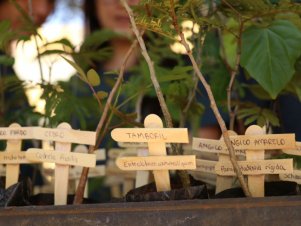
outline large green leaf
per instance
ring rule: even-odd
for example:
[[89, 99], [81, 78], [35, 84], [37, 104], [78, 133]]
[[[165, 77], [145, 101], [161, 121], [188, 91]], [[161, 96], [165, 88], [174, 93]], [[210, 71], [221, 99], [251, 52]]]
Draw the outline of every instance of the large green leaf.
[[242, 52], [241, 65], [249, 72], [250, 76], [256, 80], [271, 96], [272, 98], [276, 98], [277, 96], [284, 88], [291, 79], [295, 71], [294, 66], [297, 59], [301, 54], [301, 33], [290, 21], [278, 20], [273, 22], [267, 27], [251, 27], [243, 33], [242, 44]]

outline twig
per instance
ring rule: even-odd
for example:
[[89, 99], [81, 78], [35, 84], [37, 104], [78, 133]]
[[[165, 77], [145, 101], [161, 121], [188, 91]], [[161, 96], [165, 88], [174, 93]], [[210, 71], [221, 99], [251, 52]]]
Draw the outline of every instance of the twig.
[[[108, 114], [108, 112], [114, 96], [118, 89], [123, 79], [124, 74], [125, 70], [126, 64], [130, 56], [137, 45], [137, 41], [134, 41], [131, 46], [129, 50], [127, 52], [124, 58], [122, 65], [120, 69], [118, 78], [111, 92], [110, 93], [105, 106], [104, 109], [103, 113], [99, 122], [96, 129], [96, 136], [97, 138], [100, 133], [100, 132], [103, 127]], [[83, 200], [83, 197], [86, 183], [88, 174], [89, 172], [89, 168], [85, 167], [84, 167], [82, 171], [82, 172], [76, 192], [74, 199], [74, 204], [81, 204]], [[97, 146], [89, 146], [89, 153], [93, 153], [95, 149], [99, 144], [95, 145]]]
[[[168, 128], [173, 128], [173, 124], [171, 115], [168, 109], [159, 84], [156, 74], [153, 61], [151, 59], [146, 48], [145, 43], [136, 25], [132, 9], [129, 6], [126, 0], [120, 0], [122, 4], [126, 10], [129, 16], [131, 23], [132, 27], [132, 31], [133, 31], [137, 39], [141, 49], [141, 52], [146, 61], [147, 62], [150, 74], [151, 80], [155, 89], [156, 93], [166, 124]], [[190, 180], [188, 174], [185, 172], [181, 172], [183, 173], [179, 174], [182, 183], [184, 187], [188, 187], [190, 184]], [[173, 153], [177, 155], [180, 155], [180, 151], [177, 145], [171, 144], [172, 149]]]
[[141, 49], [141, 52], [147, 63], [149, 68], [150, 74], [151, 79], [157, 95], [164, 118], [166, 122], [167, 127], [171, 128], [173, 127], [172, 118], [169, 112], [164, 98], [161, 90], [159, 82], [158, 82], [154, 66], [154, 64], [150, 57], [148, 53], [143, 39], [136, 25], [134, 18], [133, 12], [126, 1], [125, 0], [121, 0], [121, 2], [126, 10], [130, 18], [132, 29], [137, 39]]
[[232, 99], [231, 95], [232, 91], [236, 76], [238, 72], [240, 63], [241, 55], [241, 38], [243, 30], [244, 24], [244, 22], [239, 17], [240, 25], [237, 41], [237, 47], [236, 56], [235, 65], [232, 71], [231, 70], [230, 81], [227, 90], [227, 106], [230, 117], [230, 130], [232, 130], [234, 129], [234, 125], [236, 113], [237, 112], [236, 109], [238, 108], [234, 108], [234, 110], [232, 110]]
[[174, 0], [170, 0], [171, 12], [170, 12], [172, 19], [174, 27], [179, 35], [181, 44], [185, 47], [187, 54], [189, 57], [196, 73], [203, 85], [206, 91], [210, 101], [212, 111], [213, 111], [216, 118], [221, 129], [223, 136], [224, 140], [229, 151], [231, 161], [236, 173], [241, 185], [244, 192], [247, 197], [251, 197], [251, 195], [247, 185], [244, 180], [244, 178], [242, 174], [236, 159], [236, 157], [234, 153], [234, 149], [231, 143], [227, 128], [226, 127], [225, 123], [221, 116], [214, 98], [211, 88], [207, 82], [199, 69], [195, 59], [189, 46], [185, 39], [185, 37], [182, 31], [181, 31], [177, 22], [177, 19], [174, 8]]

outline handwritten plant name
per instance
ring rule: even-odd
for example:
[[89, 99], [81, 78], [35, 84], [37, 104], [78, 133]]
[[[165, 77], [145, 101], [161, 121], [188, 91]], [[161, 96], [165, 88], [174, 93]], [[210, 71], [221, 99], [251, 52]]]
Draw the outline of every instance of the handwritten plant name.
[[37, 159], [42, 161], [45, 162], [49, 161], [50, 162], [55, 162], [53, 163], [60, 161], [58, 162], [63, 162], [67, 164], [67, 163], [70, 164], [74, 163], [75, 164], [79, 162], [78, 158], [77, 157], [72, 155], [68, 155], [68, 153], [61, 153], [58, 155], [57, 155], [50, 153], [46, 153], [36, 152], [35, 156], [36, 156]]
[[45, 137], [50, 138], [64, 138], [65, 136], [64, 132], [62, 131], [56, 131], [46, 130], [44, 134]]
[[281, 138], [280, 139], [274, 138], [267, 138], [269, 139], [264, 138], [256, 139], [253, 140], [249, 139], [232, 139], [231, 137], [231, 144], [236, 147], [252, 145], [257, 146], [263, 145], [266, 146], [272, 145], [279, 146], [284, 146], [286, 143], [285, 139]]
[[163, 133], [149, 132], [141, 132], [137, 133], [133, 132], [128, 132], [127, 134], [126, 132], [127, 138], [132, 139], [150, 140], [167, 140], [167, 138]]
[[[239, 166], [243, 174], [247, 175], [264, 174], [278, 174], [283, 173], [287, 171], [287, 166], [284, 165], [280, 163], [276, 163], [264, 164], [263, 165], [254, 163], [250, 163], [248, 164], [240, 164], [240, 166]], [[224, 175], [236, 175], [232, 166], [226, 166], [221, 164], [221, 165], [218, 166], [218, 171], [222, 172], [219, 174]]]
[[130, 168], [135, 167], [135, 168], [156, 167], [175, 167], [186, 168], [194, 165], [194, 162], [192, 161], [182, 161], [178, 160], [178, 161], [169, 160], [157, 161], [152, 161], [143, 160], [139, 161], [124, 161], [123, 165], [125, 169], [126, 168]]
[[0, 136], [26, 136], [27, 134], [27, 130], [23, 129], [10, 129], [8, 130], [0, 130]]
[[[225, 145], [216, 144], [212, 144], [208, 143], [199, 142], [198, 146], [199, 150], [203, 150], [207, 151], [211, 152], [210, 151], [218, 153], [228, 153], [228, 151], [225, 146]], [[237, 150], [236, 148], [235, 153], [235, 154], [240, 155], [244, 155], [246, 154], [245, 150]]]
[[209, 165], [197, 164], [197, 167], [198, 171], [205, 172], [213, 173], [214, 175], [215, 171], [215, 166], [212, 165], [212, 166]]
[[154, 157], [156, 156], [142, 157], [126, 157], [118, 158], [116, 161], [117, 166], [122, 170], [172, 170], [191, 169], [195, 169], [196, 167], [196, 163], [195, 156], [191, 155], [192, 156], [181, 156], [183, 157], [176, 156], [172, 156], [166, 157], [160, 156]]

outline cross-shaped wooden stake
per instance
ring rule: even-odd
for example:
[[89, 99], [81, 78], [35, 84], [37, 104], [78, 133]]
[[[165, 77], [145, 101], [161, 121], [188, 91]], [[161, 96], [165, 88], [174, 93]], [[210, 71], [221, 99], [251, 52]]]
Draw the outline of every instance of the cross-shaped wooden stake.
[[[264, 192], [263, 188], [264, 180], [264, 174], [277, 174], [285, 171], [288, 172], [291, 170], [291, 160], [264, 160], [264, 149], [280, 149], [285, 150], [295, 146], [294, 134], [264, 134], [263, 129], [257, 126], [250, 126], [247, 130], [245, 135], [231, 135], [230, 138], [232, 144], [235, 150], [235, 154], [242, 157], [247, 156], [247, 161], [239, 161], [240, 167], [243, 173], [249, 176], [249, 187], [253, 196], [263, 196]], [[215, 166], [215, 171], [222, 176], [235, 176], [234, 170], [230, 161], [226, 159], [222, 161], [221, 158], [218, 163], [214, 161], [203, 160], [197, 159], [197, 168], [196, 172], [192, 172], [191, 174], [198, 179], [204, 178], [203, 174], [208, 173], [213, 174], [213, 169]], [[193, 150], [204, 152], [223, 154], [226, 155], [228, 151], [225, 144], [222, 140], [214, 140], [198, 138], [193, 138]], [[260, 161], [254, 161], [260, 159]]]
[[95, 167], [96, 163], [96, 158], [94, 154], [90, 154], [74, 153], [71, 152], [71, 144], [75, 143], [93, 145], [95, 144], [96, 136], [95, 132], [91, 132], [83, 131], [72, 130], [70, 125], [66, 123], [61, 123], [57, 129], [43, 128], [39, 128], [35, 129], [34, 138], [39, 139], [55, 141], [55, 151], [51, 150], [35, 149], [36, 148], [29, 149], [26, 153], [26, 158], [31, 161], [38, 162], [49, 162], [56, 163], [55, 170], [55, 205], [65, 205], [67, 202], [68, 180], [69, 174], [69, 166], [71, 165], [89, 167]]
[[[294, 134], [269, 134], [265, 135], [263, 130], [261, 127], [253, 125], [249, 127], [246, 131], [246, 135], [242, 136], [233, 136], [230, 138], [233, 145], [235, 149], [246, 149], [246, 156], [247, 160], [238, 162], [243, 174], [248, 176], [248, 185], [251, 193], [253, 197], [264, 197], [264, 174], [280, 174], [292, 172], [293, 168], [293, 163], [292, 159], [264, 160], [264, 149], [289, 149], [295, 147], [295, 141]], [[234, 176], [235, 174], [232, 164], [229, 160], [224, 162], [218, 162], [215, 168], [217, 174], [227, 176]]]
[[188, 134], [187, 129], [179, 129], [163, 128], [163, 124], [161, 119], [156, 115], [152, 114], [147, 116], [144, 122], [145, 128], [118, 129], [112, 130], [112, 137], [115, 141], [124, 142], [147, 142], [150, 156], [146, 157], [126, 157], [117, 159], [116, 163], [119, 168], [123, 170], [153, 170], [157, 191], [167, 191], [171, 190], [169, 174], [168, 170], [172, 170], [195, 169], [195, 156], [166, 156], [166, 143], [188, 143]]

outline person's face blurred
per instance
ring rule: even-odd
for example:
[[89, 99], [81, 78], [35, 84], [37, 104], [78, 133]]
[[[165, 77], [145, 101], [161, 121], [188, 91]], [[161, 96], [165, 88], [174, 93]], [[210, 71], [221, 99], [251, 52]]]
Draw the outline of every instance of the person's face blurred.
[[[54, 8], [54, 0], [32, 0], [32, 7], [33, 19], [34, 23], [38, 26], [42, 25], [46, 20], [48, 16], [49, 15], [50, 15]], [[6, 19], [10, 20], [14, 29], [17, 29], [23, 26], [22, 16], [20, 13], [12, 3], [6, 2], [8, 3], [4, 3], [2, 4], [4, 5], [0, 7], [6, 7], [6, 9], [4, 13], [6, 13]], [[29, 1], [27, 0], [16, 0], [17, 4], [27, 13], [29, 13]]]
[[[113, 30], [117, 32], [127, 33], [131, 33], [130, 25], [130, 21], [128, 15], [126, 11], [123, 7], [120, 2], [120, 0], [96, 0], [97, 12], [97, 17], [102, 28], [105, 28]], [[132, 5], [136, 5], [138, 4], [140, 0], [127, 0], [127, 1], [130, 6]]]

